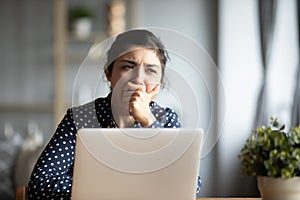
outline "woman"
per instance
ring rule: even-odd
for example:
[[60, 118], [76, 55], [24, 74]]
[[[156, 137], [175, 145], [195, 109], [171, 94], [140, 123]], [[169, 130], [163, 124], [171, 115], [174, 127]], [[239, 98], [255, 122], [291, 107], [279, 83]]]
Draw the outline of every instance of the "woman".
[[70, 199], [72, 183], [73, 166], [76, 137], [78, 128], [117, 128], [131, 127], [140, 128], [144, 127], [159, 128], [180, 128], [181, 126], [177, 114], [171, 108], [163, 108], [153, 101], [152, 101], [158, 93], [164, 78], [165, 67], [168, 57], [166, 50], [158, 38], [150, 32], [145, 30], [132, 30], [119, 34], [107, 53], [107, 63], [105, 67], [105, 74], [111, 85], [111, 91], [106, 98], [99, 98], [92, 102], [75, 108], [69, 109], [59, 125], [55, 133], [37, 161], [33, 171], [28, 185], [29, 189], [29, 198], [36, 199], [48, 199], [55, 198]]

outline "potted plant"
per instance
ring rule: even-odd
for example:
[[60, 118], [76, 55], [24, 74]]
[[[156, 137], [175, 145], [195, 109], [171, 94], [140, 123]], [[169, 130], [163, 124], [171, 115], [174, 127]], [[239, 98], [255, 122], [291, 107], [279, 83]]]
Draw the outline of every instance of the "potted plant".
[[69, 21], [71, 29], [74, 31], [76, 37], [80, 39], [84, 39], [90, 36], [92, 28], [92, 19], [93, 15], [91, 10], [87, 7], [83, 5], [79, 5], [70, 9], [69, 14]]
[[280, 125], [277, 118], [271, 118], [271, 125], [267, 127], [263, 125], [254, 130], [250, 137], [248, 138], [239, 155], [242, 167], [242, 175], [247, 176], [258, 176], [258, 187], [263, 200], [300, 200], [300, 126], [291, 128], [289, 132], [284, 131], [285, 127], [284, 125]]

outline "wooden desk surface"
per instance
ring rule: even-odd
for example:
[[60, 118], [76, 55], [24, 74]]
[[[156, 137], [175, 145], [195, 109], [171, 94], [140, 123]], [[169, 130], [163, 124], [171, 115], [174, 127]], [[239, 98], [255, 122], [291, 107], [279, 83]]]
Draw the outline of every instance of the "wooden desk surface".
[[261, 198], [197, 198], [197, 200], [261, 200]]

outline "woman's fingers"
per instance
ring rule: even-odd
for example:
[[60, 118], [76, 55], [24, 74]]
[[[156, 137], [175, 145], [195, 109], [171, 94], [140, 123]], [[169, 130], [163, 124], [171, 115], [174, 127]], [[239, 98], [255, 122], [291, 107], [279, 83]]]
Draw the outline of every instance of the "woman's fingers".
[[147, 92], [148, 94], [149, 95], [150, 95], [151, 102], [153, 100], [159, 92], [160, 88], [160, 84], [159, 83], [155, 85], [155, 86], [151, 91]]
[[149, 107], [149, 104], [159, 92], [160, 84], [158, 84], [148, 92], [147, 93], [145, 87], [141, 87], [137, 89], [133, 92], [131, 97], [129, 101], [129, 115], [133, 117], [135, 121], [141, 123], [143, 127], [151, 125], [155, 119]]

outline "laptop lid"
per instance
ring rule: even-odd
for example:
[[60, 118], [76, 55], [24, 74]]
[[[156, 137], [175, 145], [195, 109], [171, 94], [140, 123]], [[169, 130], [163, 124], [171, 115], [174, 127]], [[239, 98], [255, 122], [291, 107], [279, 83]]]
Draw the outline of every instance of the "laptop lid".
[[132, 129], [82, 129], [78, 131], [76, 146], [72, 192], [72, 199], [95, 199], [116, 200], [120, 199], [125, 200], [139, 200], [143, 199], [156, 200], [193, 200], [196, 198], [197, 178], [199, 174], [201, 142], [203, 134], [201, 130], [173, 129]]

